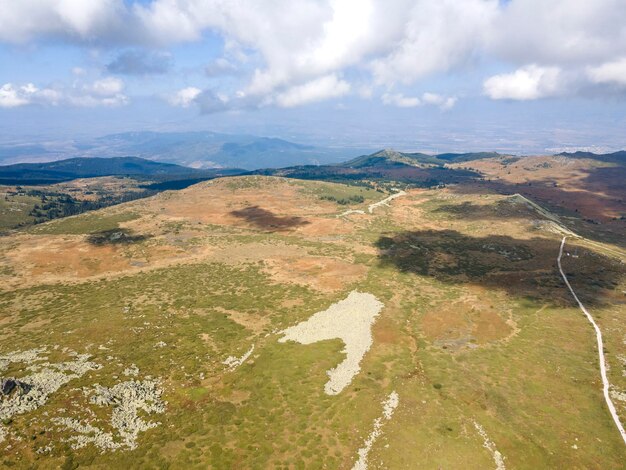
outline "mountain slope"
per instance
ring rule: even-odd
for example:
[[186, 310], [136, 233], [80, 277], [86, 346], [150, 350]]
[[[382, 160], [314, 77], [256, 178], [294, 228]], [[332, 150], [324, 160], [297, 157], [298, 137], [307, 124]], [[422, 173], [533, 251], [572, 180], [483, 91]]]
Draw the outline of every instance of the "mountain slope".
[[[373, 468], [447, 469], [494, 468], [494, 454], [509, 468], [623, 468], [624, 447], [603, 400], [593, 328], [576, 307], [555, 265], [561, 240], [552, 220], [523, 198], [497, 194], [488, 188], [450, 187], [389, 193], [326, 182], [248, 176], [215, 180], [170, 193], [46, 223], [0, 239], [0, 373], [5, 380], [0, 395], [2, 468], [329, 468], [352, 468], [366, 455]], [[568, 237], [562, 267], [581, 301], [592, 310], [605, 339], [609, 374], [616, 391], [626, 390], [620, 358], [626, 354], [623, 297], [626, 281], [625, 265], [603, 253], [603, 246]], [[341, 390], [326, 387], [340, 370], [346, 379]], [[615, 402], [621, 416], [626, 416], [626, 402]]]
[[562, 156], [570, 158], [583, 158], [602, 161], [622, 164], [622, 165], [626, 163], [626, 150], [622, 150], [616, 152], [605, 154], [598, 154], [591, 152], [578, 151], [576, 152], [563, 152], [555, 155], [558, 156]]
[[317, 166], [305, 165], [274, 169], [257, 170], [252, 174], [273, 175], [294, 178], [312, 180], [343, 181], [374, 180], [385, 182], [393, 181], [405, 183], [418, 187], [430, 187], [442, 184], [457, 183], [479, 177], [478, 173], [460, 168], [454, 169], [448, 168], [443, 160], [439, 160], [436, 156], [419, 153], [403, 153], [392, 150], [386, 149], [367, 155], [361, 156], [347, 162], [333, 165], [321, 165]]
[[158, 177], [157, 179], [170, 179], [174, 177], [198, 177], [213, 176], [216, 170], [199, 170], [169, 163], [157, 162], [136, 157], [114, 157], [112, 158], [76, 158], [44, 163], [24, 163], [0, 167], [0, 183], [9, 184], [31, 184], [59, 182], [80, 178], [86, 178], [108, 176]]
[[390, 165], [401, 164], [406, 164], [416, 166], [429, 166], [436, 165], [440, 166], [449, 163], [476, 160], [480, 159], [498, 157], [500, 154], [493, 152], [459, 153], [447, 153], [431, 155], [422, 153], [408, 153], [400, 152], [389, 149], [385, 149], [369, 155], [363, 155], [340, 165], [355, 168], [361, 168], [374, 166], [378, 166], [382, 164]]

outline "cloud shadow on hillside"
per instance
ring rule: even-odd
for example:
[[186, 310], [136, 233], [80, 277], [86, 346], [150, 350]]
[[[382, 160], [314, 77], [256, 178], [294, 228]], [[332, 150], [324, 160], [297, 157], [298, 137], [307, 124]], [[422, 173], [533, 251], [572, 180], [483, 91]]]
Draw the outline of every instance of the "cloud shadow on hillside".
[[468, 201], [465, 201], [459, 204], [445, 204], [432, 211], [435, 214], [442, 214], [448, 216], [470, 220], [500, 220], [506, 218], [518, 218], [522, 216], [528, 216], [533, 210], [516, 203], [518, 201], [505, 199], [491, 204], [479, 204]]
[[[565, 224], [570, 228], [587, 238], [601, 242], [609, 242], [626, 249], [626, 219], [619, 219], [626, 216], [626, 191], [623, 182], [626, 177], [626, 168], [619, 166], [615, 167], [605, 167], [582, 170], [586, 175], [581, 181], [570, 188], [564, 188], [556, 184], [554, 180], [546, 179], [535, 180], [529, 183], [510, 183], [502, 180], [480, 181], [452, 186], [448, 188], [455, 193], [466, 195], [491, 193], [511, 196], [515, 194], [520, 194], [559, 216], [565, 220], [575, 221], [574, 226]], [[469, 219], [490, 218], [489, 216], [481, 217], [480, 211], [468, 206], [468, 211], [453, 209], [458, 217], [464, 217]], [[545, 218], [536, 212], [536, 219]]]
[[[546, 302], [555, 302], [571, 305], [573, 301], [563, 282], [557, 267], [556, 261], [559, 250], [558, 240], [544, 238], [516, 239], [508, 236], [494, 235], [483, 237], [472, 237], [453, 230], [425, 230], [421, 231], [408, 231], [380, 237], [375, 244], [379, 251], [380, 262], [384, 266], [392, 266], [403, 272], [432, 277], [440, 281], [452, 284], [473, 284], [492, 289], [503, 290], [514, 296], [536, 298]], [[609, 289], [614, 289], [624, 271], [616, 261], [594, 252], [569, 244], [568, 249], [576, 250], [576, 258], [564, 256], [563, 265], [569, 280], [587, 305], [599, 305], [604, 303]]]
[[301, 217], [293, 216], [279, 216], [270, 211], [257, 206], [251, 206], [239, 210], [231, 211], [229, 215], [240, 218], [257, 227], [266, 231], [279, 231], [288, 230], [309, 224], [310, 222]]
[[141, 234], [136, 234], [128, 229], [117, 228], [117, 229], [106, 230], [89, 234], [87, 238], [87, 242], [93, 245], [99, 246], [106, 245], [128, 245], [142, 242], [148, 240], [152, 236]]

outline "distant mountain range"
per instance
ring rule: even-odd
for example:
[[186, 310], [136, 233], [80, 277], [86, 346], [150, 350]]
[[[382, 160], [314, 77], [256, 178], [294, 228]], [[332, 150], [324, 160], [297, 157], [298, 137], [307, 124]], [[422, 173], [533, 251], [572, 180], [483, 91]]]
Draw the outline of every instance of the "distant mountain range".
[[[427, 186], [442, 183], [453, 183], [479, 176], [475, 171], [448, 168], [445, 164], [467, 162], [475, 160], [506, 156], [494, 152], [448, 153], [433, 155], [422, 153], [407, 153], [386, 149], [374, 153], [360, 156], [341, 163], [297, 165], [288, 165], [277, 168], [263, 168], [252, 170], [244, 168], [198, 168], [128, 156], [107, 158], [85, 157], [38, 163], [22, 163], [4, 166], [0, 166], [0, 184], [20, 184], [24, 185], [49, 184], [80, 178], [107, 176], [127, 176], [142, 180], [149, 180], [159, 185], [157, 189], [178, 189], [202, 180], [223, 176], [242, 174], [274, 175], [304, 179], [342, 180], [379, 179], [399, 181]], [[259, 139], [246, 143], [233, 142], [220, 145], [230, 156], [230, 160], [224, 159], [225, 163], [236, 164], [249, 159], [253, 155], [260, 155], [259, 162], [264, 162], [263, 155], [270, 159], [271, 149], [280, 148], [302, 151], [313, 148], [274, 139]], [[123, 142], [133, 141], [137, 147], [152, 155], [159, 150], [157, 141], [173, 147], [189, 141], [187, 132], [178, 138], [173, 134], [140, 133], [141, 138], [131, 139], [127, 133], [105, 138], [110, 144], [116, 140]], [[557, 154], [569, 158], [589, 158], [601, 161], [623, 164], [626, 160], [626, 150], [614, 153], [599, 155], [587, 152], [565, 153]], [[271, 157], [272, 161], [288, 161], [301, 159], [303, 154], [298, 157], [293, 152], [288, 158]], [[210, 133], [199, 133], [198, 138], [210, 139]]]
[[141, 158], [135, 157], [88, 158], [76, 158], [44, 163], [24, 163], [5, 166], [0, 166], [0, 184], [22, 184], [26, 185], [41, 184], [51, 184], [81, 178], [86, 178], [106, 176], [128, 176], [140, 179], [148, 179], [160, 182], [176, 180], [205, 179], [232, 174], [241, 173], [245, 170], [229, 169], [196, 169], [174, 164], [158, 162]]
[[130, 155], [162, 162], [174, 163], [196, 168], [243, 168], [249, 170], [305, 164], [326, 164], [339, 162], [363, 152], [363, 149], [329, 148], [303, 145], [275, 138], [225, 134], [210, 132], [128, 132], [101, 137], [88, 141], [65, 143], [34, 144], [24, 145], [10, 144], [0, 145], [0, 162], [6, 164], [30, 161], [47, 161], [75, 157], [117, 157]]
[[[143, 131], [113, 134], [89, 140], [65, 142], [25, 143], [0, 144], [0, 164], [10, 164], [26, 162], [46, 162], [77, 157], [120, 157], [133, 156], [156, 161], [176, 164], [199, 169], [214, 168], [241, 168], [247, 170], [274, 169], [306, 165], [327, 165], [340, 164], [352, 158], [348, 164], [353, 168], [373, 166], [376, 159], [385, 158], [386, 164], [394, 162], [410, 165], [441, 165], [445, 163], [466, 161], [500, 156], [496, 152], [446, 153], [432, 155], [421, 153], [406, 153], [385, 150], [371, 154], [371, 149], [355, 148], [334, 148], [299, 144], [281, 139], [240, 134], [227, 134], [212, 132], [157, 132]], [[626, 151], [600, 155], [587, 152], [563, 153], [559, 155], [575, 158], [591, 158], [603, 161], [625, 161]]]

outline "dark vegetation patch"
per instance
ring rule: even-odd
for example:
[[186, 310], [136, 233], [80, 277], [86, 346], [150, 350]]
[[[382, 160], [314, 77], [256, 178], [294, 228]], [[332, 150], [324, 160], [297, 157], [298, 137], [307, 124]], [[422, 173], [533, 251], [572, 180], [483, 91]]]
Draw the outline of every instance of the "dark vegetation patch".
[[374, 166], [355, 168], [340, 166], [305, 166], [293, 167], [276, 170], [260, 170], [253, 173], [262, 175], [277, 176], [307, 180], [318, 180], [342, 183], [353, 183], [364, 180], [378, 182], [386, 182], [393, 181], [406, 184], [410, 187], [419, 188], [429, 188], [449, 184], [456, 184], [482, 177], [478, 172], [462, 169], [452, 169], [444, 166], [426, 167], [419, 167], [397, 162], [385, 162]]
[[87, 240], [90, 244], [99, 246], [106, 245], [128, 245], [142, 242], [150, 238], [150, 235], [136, 234], [128, 229], [122, 229], [118, 228], [92, 233], [88, 235]]
[[[519, 240], [508, 236], [492, 235], [484, 237], [472, 237], [453, 230], [424, 230], [403, 232], [379, 238], [376, 244], [382, 265], [395, 267], [403, 272], [433, 277], [440, 281], [457, 284], [468, 283], [504, 290], [515, 296], [540, 298], [544, 302], [560, 302], [569, 304], [573, 302], [563, 283], [556, 264], [559, 247], [558, 241], [538, 237], [527, 240]], [[566, 274], [570, 280], [576, 280], [577, 291], [587, 304], [601, 304], [608, 290], [615, 289], [624, 271], [617, 261], [583, 248], [578, 248], [576, 262], [569, 264]]]
[[606, 154], [597, 154], [590, 152], [581, 151], [571, 152], [563, 152], [556, 155], [571, 158], [575, 158], [582, 159], [580, 158], [590, 159], [607, 162], [614, 162], [623, 165], [626, 161], [626, 151], [623, 150], [615, 152]]
[[479, 204], [472, 202], [466, 201], [459, 204], [444, 204], [433, 210], [433, 214], [440, 214], [455, 218], [460, 218], [468, 220], [500, 220], [504, 218], [528, 218], [539, 217], [536, 211], [527, 204], [523, 203], [518, 199], [511, 198], [501, 200], [488, 204]]
[[157, 194], [153, 191], [145, 191], [103, 195], [96, 200], [79, 200], [68, 194], [58, 193], [48, 191], [30, 190], [25, 193], [30, 196], [40, 197], [41, 203], [36, 203], [29, 215], [33, 217], [35, 224], [42, 223], [53, 219], [71, 216], [134, 200]]
[[78, 217], [74, 217], [56, 221], [50, 223], [37, 226], [31, 229], [33, 233], [40, 234], [90, 234], [119, 229], [119, 224], [125, 222], [137, 219], [139, 215], [132, 212], [124, 212], [122, 213], [109, 215], [100, 213], [85, 214]]
[[140, 185], [140, 187], [150, 191], [155, 191], [157, 192], [169, 190], [180, 190], [201, 182], [213, 179], [213, 177], [205, 177], [203, 178], [199, 178], [179, 179], [167, 181], [163, 181], [152, 183], [144, 184]]
[[323, 195], [319, 199], [335, 202], [340, 205], [343, 205], [363, 203], [366, 199], [361, 195], [357, 195], [349, 196], [345, 198], [338, 198], [334, 196], [330, 195]]
[[501, 161], [502, 164], [506, 166], [507, 165], [515, 163], [521, 160], [523, 158], [519, 157], [510, 157], [506, 158], [503, 158]]
[[34, 181], [60, 182], [80, 178], [87, 178], [105, 176], [133, 176], [182, 175], [193, 175], [200, 171], [174, 164], [157, 162], [135, 157], [114, 157], [110, 158], [73, 158], [51, 162], [37, 163], [23, 163], [4, 166], [0, 166], [0, 180], [14, 182], [9, 184], [35, 184]]
[[287, 230], [308, 224], [310, 223], [301, 217], [293, 216], [279, 216], [270, 211], [257, 206], [252, 206], [239, 210], [231, 211], [230, 214], [236, 217], [243, 219], [247, 222], [267, 231], [276, 231]]
[[[587, 175], [580, 181], [573, 182], [571, 187], [562, 187], [550, 178], [538, 179], [529, 182], [511, 183], [500, 180], [477, 180], [452, 187], [453, 191], [462, 194], [484, 194], [486, 190], [497, 194], [508, 195], [520, 194], [565, 219], [569, 228], [587, 238], [598, 241], [612, 243], [626, 249], [626, 190], [624, 186], [626, 179], [626, 165], [622, 164], [617, 166], [592, 168], [580, 170]], [[473, 215], [470, 211], [466, 215]]]

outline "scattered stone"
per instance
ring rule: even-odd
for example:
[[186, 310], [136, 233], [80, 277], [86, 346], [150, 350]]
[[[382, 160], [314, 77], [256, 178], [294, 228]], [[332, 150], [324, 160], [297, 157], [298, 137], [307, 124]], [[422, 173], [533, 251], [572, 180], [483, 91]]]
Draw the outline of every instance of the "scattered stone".
[[613, 389], [611, 389], [610, 392], [611, 397], [616, 400], [624, 402], [626, 402], [626, 393]]
[[[70, 355], [75, 357], [75, 360], [52, 364], [47, 362], [42, 363], [38, 362], [44, 359], [39, 356], [46, 351], [42, 348], [28, 351], [1, 356], [0, 361], [3, 361], [4, 369], [10, 362], [24, 362], [29, 365], [25, 368], [32, 373], [19, 379], [7, 378], [2, 378], [2, 391], [0, 403], [0, 421], [4, 422], [14, 416], [30, 412], [45, 404], [51, 394], [70, 381], [80, 377], [88, 371], [98, 369], [102, 366], [88, 360], [90, 356], [85, 354], [80, 355], [72, 351]], [[0, 426], [0, 443], [6, 437], [7, 431]]]
[[47, 445], [47, 446], [39, 448], [36, 451], [36, 453], [41, 455], [50, 453], [53, 449], [51, 445]]
[[121, 382], [110, 388], [96, 384], [94, 388], [85, 392], [90, 398], [90, 403], [100, 406], [112, 407], [110, 426], [117, 432], [105, 432], [101, 429], [89, 423], [82, 423], [77, 419], [65, 417], [53, 419], [56, 423], [79, 434], [69, 438], [72, 449], [79, 449], [93, 443], [102, 450], [133, 449], [137, 447], [137, 440], [139, 433], [157, 426], [161, 423], [144, 421], [139, 415], [140, 410], [146, 414], [165, 413], [165, 404], [161, 399], [162, 390], [158, 386], [156, 381], [147, 380], [139, 381], [132, 380], [125, 382]]
[[232, 356], [230, 356], [222, 362], [224, 365], [228, 366], [230, 370], [234, 370], [242, 364], [247, 360], [254, 350], [254, 344], [244, 355], [239, 358]]
[[9, 364], [14, 363], [31, 363], [35, 361], [42, 361], [48, 359], [44, 357], [41, 359], [40, 355], [47, 351], [45, 348], [36, 348], [31, 350], [23, 351], [18, 351], [6, 354], [7, 355], [0, 355], [0, 371], [5, 370]]
[[475, 421], [473, 423], [478, 432], [484, 440], [483, 447], [487, 449], [492, 454], [494, 461], [496, 465], [496, 470], [505, 470], [504, 458], [500, 452], [497, 449], [494, 443], [493, 443], [484, 429], [480, 424]]
[[374, 443], [382, 434], [382, 427], [385, 421], [388, 421], [392, 418], [393, 414], [399, 403], [399, 395], [393, 390], [383, 403], [383, 412], [382, 416], [375, 419], [373, 429], [365, 442], [363, 447], [358, 450], [359, 458], [352, 468], [352, 470], [367, 470], [368, 466], [368, 456]]
[[132, 376], [136, 377], [139, 373], [139, 369], [138, 368], [135, 364], [131, 364], [131, 366], [123, 370], [123, 374], [126, 376]]

